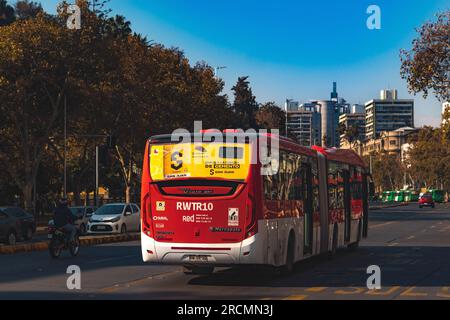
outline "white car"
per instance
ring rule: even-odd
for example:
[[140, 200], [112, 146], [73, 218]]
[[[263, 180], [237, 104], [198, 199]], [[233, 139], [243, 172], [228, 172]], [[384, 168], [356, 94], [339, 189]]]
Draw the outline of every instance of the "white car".
[[70, 207], [69, 209], [76, 218], [75, 222], [75, 226], [77, 227], [81, 235], [85, 235], [87, 231], [87, 227], [89, 220], [96, 209], [96, 207]]
[[116, 204], [107, 204], [99, 208], [91, 217], [88, 224], [88, 234], [113, 233], [118, 233], [123, 234], [134, 231], [139, 233], [140, 229], [140, 208], [135, 204], [130, 204], [118, 203]]
[[[87, 231], [87, 227], [89, 220], [96, 209], [96, 207], [90, 207], [68, 207], [71, 212], [74, 218], [73, 217], [75, 227], [78, 229], [80, 235], [86, 235]], [[54, 226], [54, 221], [53, 219], [49, 221], [48, 226], [50, 228]]]

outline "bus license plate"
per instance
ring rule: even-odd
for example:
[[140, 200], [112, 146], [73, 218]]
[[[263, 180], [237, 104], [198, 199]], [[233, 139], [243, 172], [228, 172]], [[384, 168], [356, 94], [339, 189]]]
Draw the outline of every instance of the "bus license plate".
[[189, 261], [192, 262], [208, 262], [208, 256], [191, 255], [189, 257]]

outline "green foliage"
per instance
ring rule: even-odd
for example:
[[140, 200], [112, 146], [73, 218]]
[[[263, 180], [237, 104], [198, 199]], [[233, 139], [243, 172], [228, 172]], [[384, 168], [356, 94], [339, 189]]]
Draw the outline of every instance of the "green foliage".
[[[83, 0], [78, 0], [82, 13], [82, 29], [69, 31], [66, 27], [67, 14], [63, 9], [57, 17], [39, 13], [0, 28], [0, 111], [3, 115], [0, 130], [0, 161], [5, 165], [0, 168], [0, 174], [8, 177], [21, 191], [26, 207], [32, 207], [33, 189], [40, 193], [53, 193], [62, 187], [63, 150], [64, 106], [67, 100], [68, 150], [68, 192], [75, 192], [75, 197], [82, 191], [92, 191], [94, 154], [95, 146], [105, 143], [101, 135], [115, 135], [118, 140], [117, 149], [112, 152], [115, 159], [111, 166], [101, 167], [101, 182], [106, 188], [117, 186], [117, 180], [121, 179], [124, 192], [129, 199], [131, 193], [139, 189], [139, 172], [146, 140], [151, 135], [171, 132], [179, 128], [193, 129], [194, 120], [202, 120], [205, 126], [222, 129], [230, 126], [233, 115], [226, 97], [222, 92], [224, 83], [216, 79], [211, 67], [202, 62], [192, 65], [180, 50], [157, 44], [149, 45], [147, 39], [132, 32], [131, 25], [123, 16], [108, 17], [108, 11], [101, 2], [90, 3]], [[63, 1], [59, 8], [64, 9], [67, 3]], [[52, 188], [45, 187], [45, 183], [51, 184]]]
[[450, 43], [449, 39], [450, 31], [450, 11], [446, 11], [439, 14], [436, 21], [432, 22], [428, 22], [418, 29], [419, 36], [412, 43], [413, 47], [410, 51], [404, 50], [401, 51], [401, 62], [402, 60], [401, 73], [402, 77], [407, 80], [410, 91], [414, 93], [423, 92], [424, 97], [428, 97], [429, 91], [433, 91], [440, 101], [450, 101], [450, 81], [449, 77], [450, 59]]
[[431, 127], [424, 127], [419, 133], [412, 137], [410, 142], [413, 146], [409, 152], [407, 163], [409, 167], [408, 171], [413, 180], [417, 182], [419, 186], [428, 188], [433, 187], [440, 189], [442, 185], [446, 191], [450, 188], [450, 141], [442, 129], [435, 129]]
[[286, 124], [286, 113], [277, 105], [273, 102], [268, 102], [261, 105], [256, 113], [255, 117], [257, 125], [261, 128], [268, 129], [268, 130], [273, 129], [277, 129], [281, 131], [279, 132], [283, 135], [286, 130], [285, 128]]
[[26, 0], [20, 0], [15, 3], [14, 8], [15, 14], [17, 19], [23, 19], [36, 18], [38, 14], [43, 12], [43, 9], [41, 4], [37, 2]]
[[0, 0], [0, 27], [3, 26], [8, 25], [15, 21], [15, 14], [14, 9], [12, 6], [8, 5], [7, 0]]
[[[376, 185], [377, 189], [385, 191], [390, 190], [398, 190], [403, 187], [404, 177], [404, 166], [401, 161], [399, 156], [381, 152], [372, 155], [372, 165], [373, 171], [372, 173], [375, 185]], [[366, 163], [369, 163], [370, 159], [365, 159]]]
[[255, 115], [258, 110], [258, 105], [254, 96], [248, 80], [248, 76], [244, 77], [239, 77], [236, 85], [231, 89], [234, 93], [235, 99], [232, 107], [238, 121], [235, 125], [245, 130], [252, 128], [257, 130], [257, 125]]

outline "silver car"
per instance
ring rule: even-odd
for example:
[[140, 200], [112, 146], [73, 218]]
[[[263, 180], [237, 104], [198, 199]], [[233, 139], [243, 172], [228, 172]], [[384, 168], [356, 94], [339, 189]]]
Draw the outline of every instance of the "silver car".
[[85, 235], [87, 232], [87, 226], [91, 217], [96, 210], [98, 208], [94, 207], [70, 207], [69, 209], [75, 217], [75, 225], [79, 231], [81, 235]]
[[88, 234], [98, 234], [103, 233], [110, 234], [117, 233], [124, 234], [130, 231], [135, 232], [140, 232], [140, 208], [135, 204], [115, 203], [117, 204], [106, 204], [95, 211], [89, 221], [88, 228]]
[[[97, 208], [92, 206], [87, 207], [83, 207], [79, 206], [81, 207], [70, 207], [69, 209], [74, 217], [74, 224], [78, 230], [80, 235], [86, 235], [87, 233], [87, 227], [89, 220]], [[54, 221], [53, 219], [48, 222], [49, 227], [54, 225]]]

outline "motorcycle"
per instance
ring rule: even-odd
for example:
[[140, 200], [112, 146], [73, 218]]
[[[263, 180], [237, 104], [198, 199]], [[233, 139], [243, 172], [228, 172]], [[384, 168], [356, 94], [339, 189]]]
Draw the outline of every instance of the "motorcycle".
[[55, 259], [59, 258], [63, 250], [69, 250], [70, 254], [74, 257], [78, 255], [80, 247], [79, 233], [78, 230], [72, 243], [69, 240], [69, 235], [61, 229], [56, 228], [54, 225], [49, 225], [48, 230], [48, 237], [50, 241], [48, 248], [51, 257]]

